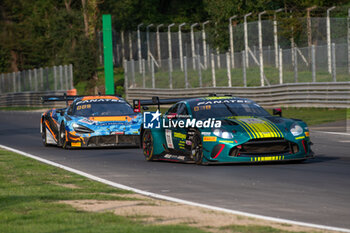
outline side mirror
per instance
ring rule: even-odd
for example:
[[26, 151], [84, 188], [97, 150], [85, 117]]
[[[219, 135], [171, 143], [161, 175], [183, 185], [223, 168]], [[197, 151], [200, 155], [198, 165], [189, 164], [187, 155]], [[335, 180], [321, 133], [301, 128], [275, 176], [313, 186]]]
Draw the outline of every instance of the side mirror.
[[273, 115], [279, 115], [279, 117], [282, 117], [282, 109], [280, 108], [274, 108], [273, 111]]
[[133, 111], [136, 113], [140, 113], [141, 111], [141, 107], [140, 100], [133, 100]]
[[166, 116], [168, 120], [169, 119], [173, 119], [177, 118], [177, 113], [171, 113]]
[[145, 110], [149, 110], [149, 107], [145, 106], [143, 106], [142, 109]]
[[64, 112], [65, 114], [64, 110], [56, 110], [56, 112], [62, 116], [64, 116]]

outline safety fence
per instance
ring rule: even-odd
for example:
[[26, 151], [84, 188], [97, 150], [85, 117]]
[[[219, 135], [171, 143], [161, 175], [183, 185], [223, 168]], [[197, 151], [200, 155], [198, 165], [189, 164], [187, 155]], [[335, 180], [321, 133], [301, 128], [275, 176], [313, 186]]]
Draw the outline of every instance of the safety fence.
[[64, 65], [34, 69], [30, 70], [25, 70], [17, 72], [0, 74], [0, 94], [9, 93], [35, 92], [52, 91], [61, 91], [66, 90], [73, 89], [73, 67], [70, 63], [70, 65]]
[[[224, 54], [229, 51], [231, 58], [231, 66], [235, 68], [235, 53], [246, 50], [246, 63], [249, 65], [248, 57], [251, 52], [266, 50], [273, 50], [273, 61], [277, 67], [279, 61], [278, 54], [279, 48], [286, 49], [290, 49], [296, 47], [327, 46], [327, 60], [328, 72], [331, 73], [331, 44], [348, 44], [346, 51], [350, 57], [350, 11], [348, 17], [338, 18], [330, 17], [332, 8], [327, 11], [327, 17], [305, 17], [293, 18], [291, 14], [287, 14], [276, 10], [274, 14], [263, 12], [257, 15], [246, 15], [242, 17], [232, 17], [227, 20], [227, 24], [217, 24], [207, 21], [208, 22], [190, 24], [186, 23], [165, 25], [161, 24], [157, 25], [152, 24], [148, 25], [140, 24], [135, 31], [129, 31], [113, 32], [114, 60], [115, 66], [122, 66], [124, 60], [134, 60], [139, 62], [139, 66], [141, 66], [141, 60], [156, 60], [160, 66], [163, 65], [162, 59], [180, 59], [180, 63], [183, 64], [183, 57], [194, 58], [197, 56], [207, 57], [211, 54]], [[98, 35], [98, 40], [100, 51], [100, 61], [103, 65], [103, 52], [102, 31]], [[311, 50], [306, 58], [311, 59]]]
[[298, 107], [318, 107], [341, 108], [350, 108], [350, 82], [339, 82], [335, 83], [332, 82], [328, 83], [304, 83], [276, 85], [261, 87], [248, 87], [244, 88], [240, 87], [223, 87], [217, 88], [211, 87], [180, 89], [158, 89], [138, 88], [128, 89], [126, 97], [130, 102], [134, 99], [150, 99], [154, 96], [158, 96], [161, 98], [187, 98], [204, 97], [214, 93], [221, 96], [226, 95], [248, 98], [253, 100], [265, 107], [289, 106]]
[[166, 59], [161, 62], [153, 59], [149, 60], [141, 59], [141, 66], [138, 60], [125, 61], [124, 67], [125, 73], [125, 84], [127, 88], [185, 88], [208, 87], [226, 87], [239, 86], [243, 87], [254, 86], [260, 86], [289, 83], [318, 82], [337, 82], [350, 81], [350, 76], [348, 68], [348, 44], [331, 44], [331, 72], [328, 72], [328, 61], [327, 57], [328, 49], [327, 45], [314, 46], [300, 48], [296, 47], [289, 49], [278, 49], [278, 56], [279, 60], [276, 66], [275, 61], [275, 49], [264, 49], [261, 54], [258, 50], [249, 50], [247, 55], [246, 51], [238, 52], [234, 54], [234, 67], [232, 63], [232, 57], [230, 53], [222, 54], [210, 54], [206, 57], [198, 55], [195, 57], [188, 57], [184, 56], [183, 59]]

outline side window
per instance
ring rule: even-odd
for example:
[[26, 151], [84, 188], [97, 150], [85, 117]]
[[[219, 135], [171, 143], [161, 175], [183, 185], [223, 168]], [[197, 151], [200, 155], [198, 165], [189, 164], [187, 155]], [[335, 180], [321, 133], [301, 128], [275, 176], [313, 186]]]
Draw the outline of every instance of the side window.
[[186, 105], [182, 103], [180, 103], [178, 108], [177, 113], [179, 115], [188, 115], [188, 113]]
[[68, 109], [67, 113], [68, 115], [72, 115], [74, 106], [75, 106], [75, 104], [71, 104], [69, 108]]
[[176, 113], [177, 113], [179, 105], [180, 104], [177, 104], [173, 106], [169, 109], [167, 114]]

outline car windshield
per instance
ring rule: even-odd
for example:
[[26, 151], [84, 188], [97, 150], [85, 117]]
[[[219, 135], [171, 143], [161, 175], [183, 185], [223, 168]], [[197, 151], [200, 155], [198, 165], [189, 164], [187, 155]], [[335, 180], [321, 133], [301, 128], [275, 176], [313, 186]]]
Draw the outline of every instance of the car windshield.
[[192, 110], [193, 117], [197, 119], [218, 118], [234, 116], [270, 116], [270, 114], [265, 110], [257, 104], [251, 101], [234, 102], [226, 101], [209, 101], [202, 104], [198, 105], [198, 102], [193, 104], [193, 106], [191, 106]]
[[87, 103], [79, 103], [75, 105], [73, 110], [72, 115], [79, 116], [87, 117], [94, 116], [118, 116], [135, 114], [131, 106], [125, 102], [115, 102], [107, 101], [109, 102]]

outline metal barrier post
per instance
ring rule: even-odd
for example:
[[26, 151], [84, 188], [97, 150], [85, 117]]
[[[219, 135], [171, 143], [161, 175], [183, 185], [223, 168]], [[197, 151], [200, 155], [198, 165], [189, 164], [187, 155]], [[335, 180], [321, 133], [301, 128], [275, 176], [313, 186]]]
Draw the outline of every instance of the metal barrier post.
[[140, 27], [144, 24], [142, 23], [138, 25], [137, 28], [137, 34], [138, 50], [138, 54], [139, 66], [139, 70], [141, 74], [141, 64], [142, 60], [141, 62], [142, 57], [141, 50], [141, 42]]
[[184, 70], [185, 84], [185, 86], [186, 90], [189, 86], [188, 79], [188, 75], [187, 71], [188, 67], [186, 66], [188, 66], [187, 62], [187, 58], [188, 57], [184, 56], [184, 61], [183, 59], [184, 63]]
[[202, 25], [202, 34], [203, 46], [203, 50], [204, 66], [206, 70], [207, 68], [208, 62], [206, 46], [207, 46], [206, 43], [206, 38], [205, 25], [209, 23], [209, 19], [208, 21], [205, 21]]
[[142, 79], [143, 85], [142, 85], [144, 89], [146, 86], [146, 78], [145, 63], [145, 59], [142, 59]]
[[57, 77], [56, 70], [56, 66], [54, 66], [53, 69], [54, 83], [54, 90], [57, 91]]
[[328, 66], [328, 72], [330, 73], [332, 72], [331, 57], [331, 37], [330, 20], [330, 11], [334, 9], [336, 7], [334, 6], [328, 9], [327, 10], [326, 27], [327, 25], [327, 50]]
[[62, 90], [64, 90], [63, 79], [63, 68], [61, 64], [59, 67], [60, 84], [61, 91]]
[[211, 60], [212, 76], [212, 81], [213, 87], [216, 87], [216, 83], [215, 68], [215, 60], [214, 55], [215, 54], [211, 53]]
[[231, 62], [230, 55], [227, 51], [226, 56], [227, 71], [228, 81], [228, 86], [231, 87], [232, 87], [231, 74]]
[[74, 87], [73, 72], [73, 66], [71, 63], [69, 66], [70, 80], [70, 89], [73, 89]]
[[21, 83], [22, 79], [21, 81], [21, 72], [19, 72], [21, 71], [17, 72], [18, 82], [18, 92], [21, 92], [22, 90], [22, 88], [21, 85], [22, 87]]
[[16, 92], [17, 91], [16, 78], [17, 80], [16, 73], [15, 72], [12, 73], [13, 87], [13, 92]]
[[[134, 60], [131, 60], [131, 67], [132, 81], [132, 86], [135, 87], [135, 67]], [[140, 71], [142, 69], [140, 66]]]
[[199, 81], [199, 87], [202, 87], [202, 75], [200, 61], [200, 55], [198, 55], [197, 58], [198, 69]]
[[[41, 90], [44, 90], [43, 83], [44, 83], [43, 78], [43, 68], [41, 68], [39, 69], [40, 73], [40, 84]], [[62, 70], [62, 66], [60, 66], [61, 68]], [[62, 79], [63, 74], [61, 77]]]
[[259, 56], [260, 76], [261, 86], [264, 86], [264, 69], [263, 56], [262, 39], [262, 30], [261, 19], [261, 15], [265, 14], [267, 12], [265, 11], [264, 11], [258, 14], [258, 28], [259, 46]]
[[125, 93], [127, 93], [128, 85], [128, 64], [126, 58], [124, 61], [124, 85]]
[[332, 43], [332, 59], [331, 57], [332, 63], [332, 76], [333, 82], [334, 82], [338, 81], [336, 79], [336, 57], [335, 50], [336, 48], [334, 43]]
[[32, 71], [30, 70], [28, 70], [28, 74], [29, 84], [29, 91], [32, 91]]
[[294, 80], [296, 84], [298, 81], [298, 58], [297, 60], [298, 55], [296, 50], [296, 46], [294, 49], [293, 47], [294, 53]]
[[33, 70], [34, 74], [34, 79], [35, 87], [35, 91], [38, 91], [38, 80], [37, 73], [37, 69], [35, 69]]
[[151, 68], [152, 82], [152, 87], [154, 90], [155, 86], [155, 77], [154, 62], [152, 58], [151, 61]]
[[[69, 86], [68, 75], [68, 66], [66, 65], [64, 65], [65, 75], [66, 89], [67, 90], [69, 90]], [[48, 76], [48, 71], [47, 73], [47, 78]], [[47, 80], [48, 82], [48, 79]], [[113, 90], [114, 92], [114, 89]]]
[[172, 72], [171, 68], [172, 62], [169, 58], [168, 61], [169, 70], [168, 68], [169, 72], [169, 88], [172, 89], [173, 89], [172, 76]]
[[244, 49], [242, 52], [242, 67], [243, 77], [243, 81], [244, 87], [247, 87], [246, 71], [246, 65], [245, 62], [246, 62], [245, 58], [246, 60], [245, 55], [246, 55]]
[[311, 48], [311, 61], [312, 65], [311, 63], [312, 71], [312, 82], [316, 82], [316, 64], [315, 49], [315, 45], [312, 45]]
[[249, 63], [248, 48], [248, 36], [247, 21], [247, 17], [251, 15], [253, 13], [249, 13], [245, 15], [244, 16], [244, 40], [245, 50], [244, 50], [246, 54], [245, 55], [245, 60], [246, 58], [245, 63], [246, 67], [249, 67]]
[[283, 84], [283, 59], [282, 50], [280, 47], [279, 52], [279, 80], [280, 84]]
[[182, 63], [184, 63], [183, 59], [183, 55], [182, 40], [182, 36], [181, 27], [185, 25], [187, 23], [183, 23], [179, 25], [178, 28], [178, 35], [179, 47], [179, 51], [180, 63], [181, 71], [183, 71], [184, 67], [183, 69], [184, 64]]

